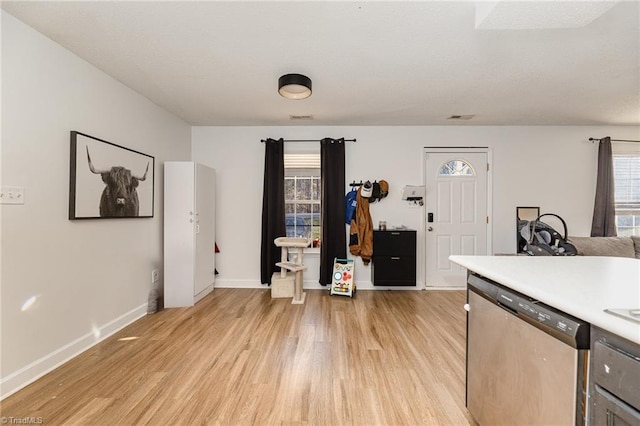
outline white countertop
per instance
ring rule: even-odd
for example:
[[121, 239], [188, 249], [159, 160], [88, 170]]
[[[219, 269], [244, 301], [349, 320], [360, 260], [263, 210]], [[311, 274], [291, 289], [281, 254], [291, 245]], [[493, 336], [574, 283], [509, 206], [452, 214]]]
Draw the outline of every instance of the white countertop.
[[587, 256], [564, 257], [508, 256], [449, 256], [451, 261], [492, 280], [544, 303], [636, 343], [640, 345], [640, 324], [604, 312], [604, 309], [640, 308], [640, 259]]

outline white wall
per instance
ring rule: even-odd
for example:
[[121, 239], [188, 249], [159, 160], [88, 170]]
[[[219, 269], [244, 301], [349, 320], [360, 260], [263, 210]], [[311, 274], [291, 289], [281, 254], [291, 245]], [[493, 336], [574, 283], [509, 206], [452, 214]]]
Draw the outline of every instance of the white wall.
[[[2, 16], [2, 110], [1, 185], [25, 187], [25, 205], [2, 205], [1, 210], [1, 315], [2, 349], [1, 356], [2, 394], [5, 395], [146, 312], [151, 270], [162, 267], [162, 165], [165, 160], [190, 160], [190, 126], [147, 100], [3, 11]], [[150, 219], [68, 221], [70, 130], [76, 130], [155, 156], [155, 217]], [[20, 309], [30, 296], [37, 296], [36, 303], [25, 312]]]
[[[260, 140], [269, 137], [291, 139], [320, 139], [324, 137], [356, 138], [358, 142], [346, 144], [346, 181], [384, 179], [390, 183], [390, 195], [370, 208], [374, 226], [381, 220], [386, 220], [388, 226], [402, 224], [418, 230], [418, 241], [424, 240], [424, 208], [417, 208], [400, 200], [400, 189], [407, 184], [423, 185], [423, 147], [490, 147], [492, 155], [493, 199], [492, 209], [493, 253], [515, 253], [515, 212], [517, 206], [540, 206], [542, 213], [552, 212], [561, 215], [567, 222], [570, 235], [589, 235], [590, 229], [595, 183], [597, 145], [588, 141], [589, 137], [610, 136], [617, 139], [640, 139], [640, 127], [578, 127], [560, 126], [546, 127], [502, 126], [488, 127], [460, 126], [390, 127], [327, 127], [302, 126], [298, 127], [193, 127], [192, 132], [192, 158], [217, 169], [217, 241], [221, 251], [215, 261], [219, 274], [215, 286], [260, 286], [260, 236], [264, 147]], [[318, 288], [318, 255], [304, 255], [309, 268], [305, 273], [305, 288]], [[357, 260], [356, 277], [359, 288], [371, 288], [370, 269]], [[423, 285], [424, 268], [420, 266], [418, 275], [419, 287]], [[286, 149], [304, 150], [299, 144], [290, 143]], [[419, 266], [424, 255], [420, 246]]]

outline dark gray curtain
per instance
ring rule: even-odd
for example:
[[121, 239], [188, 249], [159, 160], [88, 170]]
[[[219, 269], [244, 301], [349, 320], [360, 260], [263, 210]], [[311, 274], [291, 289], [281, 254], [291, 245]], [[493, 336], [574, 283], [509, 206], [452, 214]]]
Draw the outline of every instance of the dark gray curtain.
[[591, 235], [593, 237], [617, 236], [615, 221], [615, 196], [612, 149], [610, 137], [606, 137], [601, 139], [599, 143], [596, 191], [592, 224]]
[[331, 283], [334, 258], [346, 258], [346, 240], [344, 195], [345, 187], [345, 145], [344, 138], [338, 139], [325, 138], [321, 140], [321, 204], [322, 234], [320, 256], [320, 266], [319, 283], [324, 286]]
[[284, 142], [282, 138], [278, 140], [267, 139], [265, 143], [265, 155], [263, 197], [262, 220], [261, 261], [261, 283], [270, 285], [273, 273], [281, 270], [274, 265], [281, 260], [281, 249], [274, 244], [274, 238], [286, 236], [285, 219], [284, 170]]

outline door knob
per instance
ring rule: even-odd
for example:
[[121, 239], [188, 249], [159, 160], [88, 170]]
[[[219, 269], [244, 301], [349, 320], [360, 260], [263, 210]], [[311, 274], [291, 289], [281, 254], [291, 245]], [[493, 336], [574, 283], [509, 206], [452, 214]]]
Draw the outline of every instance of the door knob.
[[429, 232], [433, 231], [433, 229], [430, 225], [427, 229]]

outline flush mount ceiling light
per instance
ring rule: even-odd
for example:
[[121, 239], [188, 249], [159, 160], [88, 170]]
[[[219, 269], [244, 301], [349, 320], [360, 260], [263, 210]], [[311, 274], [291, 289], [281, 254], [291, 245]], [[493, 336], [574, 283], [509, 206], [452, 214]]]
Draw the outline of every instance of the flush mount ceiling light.
[[290, 99], [304, 99], [310, 96], [312, 92], [312, 84], [311, 79], [306, 76], [299, 74], [287, 74], [280, 77], [278, 83], [278, 91], [281, 96]]

